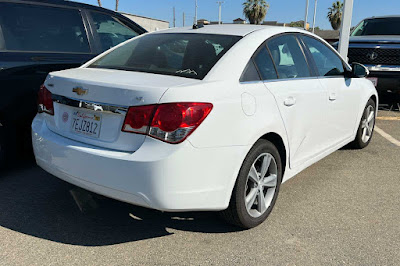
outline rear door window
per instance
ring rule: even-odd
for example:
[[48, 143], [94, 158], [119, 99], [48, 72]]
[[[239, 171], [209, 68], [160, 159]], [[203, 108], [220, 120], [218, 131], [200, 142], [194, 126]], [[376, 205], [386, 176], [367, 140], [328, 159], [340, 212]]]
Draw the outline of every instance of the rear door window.
[[90, 53], [90, 49], [87, 36], [80, 11], [76, 9], [52, 7], [40, 5], [8, 3], [0, 3], [0, 23], [4, 39], [4, 44], [0, 46], [0, 50], [19, 51], [56, 52], [83, 53]]
[[108, 50], [114, 46], [118, 45], [120, 43], [130, 39], [139, 35], [140, 34], [129, 27], [119, 19], [110, 15], [104, 13], [96, 12], [91, 12], [93, 23], [96, 31], [98, 35], [101, 46], [102, 51]]
[[271, 53], [274, 62], [277, 69], [278, 75], [280, 79], [286, 79], [297, 78], [310, 77], [311, 75], [310, 69], [296, 37], [292, 35], [285, 35], [278, 37], [274, 38], [267, 43], [267, 45]]

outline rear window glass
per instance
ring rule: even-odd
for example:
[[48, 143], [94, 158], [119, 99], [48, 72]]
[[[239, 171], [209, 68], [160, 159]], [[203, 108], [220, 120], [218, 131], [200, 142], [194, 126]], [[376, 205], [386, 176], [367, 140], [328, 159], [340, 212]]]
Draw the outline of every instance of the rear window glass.
[[241, 37], [235, 36], [207, 34], [164, 33], [166, 34], [151, 34], [136, 38], [111, 52], [105, 55], [89, 66], [90, 67], [114, 69], [152, 73], [187, 77], [190, 78], [203, 79], [215, 64]]
[[121, 21], [117, 18], [114, 17], [107, 14], [96, 12], [91, 12], [91, 13], [95, 28], [99, 37], [102, 48], [102, 52], [103, 51], [107, 50], [114, 46], [131, 38], [135, 37], [139, 34], [132, 29], [127, 26]]
[[400, 35], [400, 17], [398, 18], [380, 18], [368, 19], [361, 22], [352, 33], [352, 36], [357, 36], [380, 35]]
[[80, 13], [77, 9], [58, 8], [52, 7], [10, 3], [0, 3], [0, 24], [5, 43], [0, 48], [2, 50], [25, 51], [38, 51], [86, 53], [90, 52], [88, 41]]

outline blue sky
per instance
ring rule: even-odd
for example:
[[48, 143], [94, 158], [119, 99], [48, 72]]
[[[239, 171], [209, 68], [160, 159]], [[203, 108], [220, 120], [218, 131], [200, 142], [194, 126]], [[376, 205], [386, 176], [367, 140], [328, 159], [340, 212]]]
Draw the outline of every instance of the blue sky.
[[[185, 12], [187, 25], [193, 23], [194, 11], [194, 0], [120, 0], [119, 10], [124, 12], [161, 19], [163, 20], [170, 21], [172, 27], [173, 13], [172, 9], [175, 6], [176, 11], [176, 26], [182, 26], [183, 20], [181, 15]], [[400, 14], [400, 0], [354, 0], [353, 26], [366, 17], [384, 15]], [[290, 22], [304, 19], [306, 0], [266, 0], [271, 5], [265, 20], [276, 20], [280, 22]], [[240, 17], [244, 18], [242, 11], [242, 4], [245, 0], [224, 0], [222, 12], [222, 20], [226, 22], [230, 22], [234, 19]], [[218, 20], [218, 6], [215, 0], [198, 0], [198, 19], [203, 18], [211, 20]], [[333, 0], [318, 0], [317, 19], [316, 25], [324, 29], [331, 29], [330, 25], [326, 17], [329, 8], [332, 4]], [[115, 0], [102, 0], [103, 7], [115, 9]], [[314, 0], [310, 0], [309, 21], [312, 21], [314, 6]], [[97, 0], [74, 0], [77, 1], [97, 5]]]

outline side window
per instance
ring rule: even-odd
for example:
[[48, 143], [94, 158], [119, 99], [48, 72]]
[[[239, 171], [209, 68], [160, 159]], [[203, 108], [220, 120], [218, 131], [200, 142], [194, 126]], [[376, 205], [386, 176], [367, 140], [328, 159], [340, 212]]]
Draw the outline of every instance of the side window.
[[0, 3], [0, 21], [4, 39], [4, 43], [0, 50], [25, 51], [56, 52], [65, 52], [88, 53], [90, 52], [88, 40], [80, 12], [75, 9], [50, 7], [46, 6], [38, 6], [29, 4], [4, 3]]
[[283, 35], [285, 36], [277, 37], [269, 41], [267, 45], [272, 55], [280, 79], [296, 78], [307, 77], [311, 76], [310, 70], [303, 53], [295, 36], [291, 35]]
[[254, 60], [250, 60], [245, 69], [240, 79], [240, 82], [256, 81], [260, 81], [260, 77], [254, 64]]
[[107, 50], [114, 46], [131, 38], [138, 36], [139, 34], [132, 29], [127, 26], [121, 21], [119, 19], [107, 14], [98, 12], [91, 12], [91, 14], [94, 24], [95, 29], [100, 39], [101, 47], [103, 51]]
[[276, 78], [278, 78], [275, 70], [274, 65], [268, 51], [264, 46], [254, 57], [254, 61], [260, 73], [262, 80], [278, 79]]
[[342, 61], [339, 56], [338, 56], [329, 48], [324, 44], [317, 40], [313, 38], [305, 36], [302, 36], [303, 41], [310, 52], [318, 69], [319, 76], [332, 76], [343, 75], [344, 71], [344, 67]]

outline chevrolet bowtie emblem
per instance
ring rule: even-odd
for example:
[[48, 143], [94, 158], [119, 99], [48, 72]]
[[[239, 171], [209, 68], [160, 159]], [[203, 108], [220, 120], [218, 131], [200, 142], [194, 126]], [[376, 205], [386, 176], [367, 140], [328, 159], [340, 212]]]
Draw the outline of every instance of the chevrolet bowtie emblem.
[[89, 92], [88, 91], [87, 89], [84, 89], [80, 87], [76, 87], [72, 89], [72, 92], [74, 92], [78, 95], [80, 96], [85, 95]]

